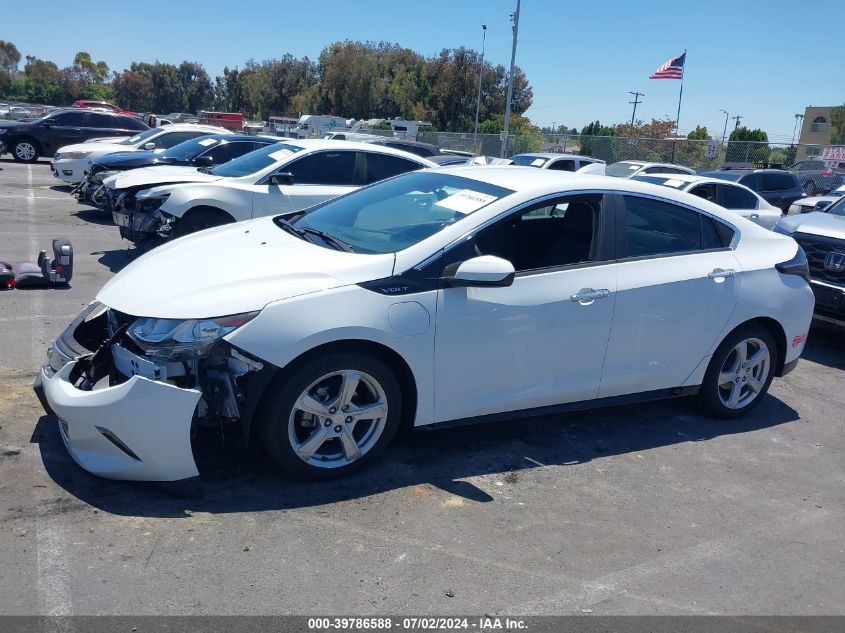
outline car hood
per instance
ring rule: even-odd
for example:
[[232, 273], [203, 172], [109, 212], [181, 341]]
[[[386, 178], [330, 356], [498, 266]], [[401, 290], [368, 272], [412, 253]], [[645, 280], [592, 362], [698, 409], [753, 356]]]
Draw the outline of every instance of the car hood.
[[172, 183], [201, 182], [211, 182], [222, 179], [220, 176], [201, 172], [195, 167], [183, 166], [157, 165], [157, 166], [134, 169], [111, 176], [103, 181], [106, 186], [113, 189], [124, 189], [140, 187], [147, 187]]
[[331, 250], [300, 239], [278, 228], [270, 218], [259, 218], [196, 233], [161, 246], [135, 260], [109, 281], [97, 295], [99, 301], [119, 311], [136, 316], [179, 319], [216, 317], [259, 310], [269, 303], [300, 295], [391, 276], [394, 264], [394, 254], [368, 255]]
[[173, 162], [171, 159], [165, 158], [159, 153], [144, 151], [123, 151], [119, 152], [111, 153], [95, 159], [94, 162], [107, 168], [124, 169], [152, 166], [163, 164], [169, 165]]
[[824, 212], [813, 212], [800, 215], [786, 216], [779, 221], [778, 227], [782, 228], [794, 233], [801, 233], [845, 240], [845, 216], [832, 215]]
[[131, 147], [120, 145], [119, 142], [125, 140], [125, 136], [121, 138], [109, 139], [90, 141], [83, 143], [75, 144], [62, 147], [58, 152], [63, 155], [72, 152], [90, 152], [89, 158], [93, 155], [100, 155], [111, 152], [118, 152], [133, 151]]

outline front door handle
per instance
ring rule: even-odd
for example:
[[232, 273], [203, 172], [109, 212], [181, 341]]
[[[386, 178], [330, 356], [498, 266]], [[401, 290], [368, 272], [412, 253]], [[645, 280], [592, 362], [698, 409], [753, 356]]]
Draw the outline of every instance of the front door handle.
[[608, 297], [611, 292], [607, 289], [602, 289], [582, 288], [575, 294], [571, 295], [570, 300], [573, 302], [577, 302], [583, 305], [588, 305], [592, 303], [596, 300]]
[[707, 277], [714, 280], [719, 279], [723, 279], [736, 276], [736, 271], [732, 269], [725, 269], [717, 268], [707, 274]]

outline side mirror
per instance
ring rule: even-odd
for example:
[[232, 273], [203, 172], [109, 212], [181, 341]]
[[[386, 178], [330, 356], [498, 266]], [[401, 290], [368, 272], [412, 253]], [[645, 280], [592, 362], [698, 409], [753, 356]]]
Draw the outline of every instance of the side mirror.
[[268, 184], [273, 185], [290, 185], [294, 184], [294, 176], [289, 172], [279, 172], [281, 173], [272, 174], [268, 179]]
[[156, 149], [156, 144], [153, 142], [148, 142], [143, 145], [143, 149], [148, 151]]
[[203, 166], [210, 166], [214, 164], [214, 160], [212, 156], [208, 155], [197, 157], [194, 161], [196, 165]]
[[444, 270], [441, 278], [448, 286], [457, 287], [503, 287], [512, 285], [515, 275], [515, 270], [511, 262], [495, 256], [480, 256], [462, 262], [458, 262], [448, 265]]

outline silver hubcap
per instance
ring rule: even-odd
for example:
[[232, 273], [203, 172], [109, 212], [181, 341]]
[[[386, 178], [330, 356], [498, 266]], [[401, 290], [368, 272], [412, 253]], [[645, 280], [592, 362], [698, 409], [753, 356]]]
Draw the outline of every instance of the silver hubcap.
[[762, 340], [755, 338], [749, 338], [738, 343], [728, 355], [720, 371], [718, 386], [719, 396], [722, 404], [731, 409], [740, 409], [746, 406], [759, 396], [768, 378], [770, 369], [770, 355], [768, 347]]
[[383, 388], [371, 375], [354, 370], [341, 370], [323, 376], [307, 387], [297, 399], [289, 418], [288, 431], [290, 444], [297, 455], [308, 464], [322, 468], [334, 468], [346, 465], [359, 459], [375, 445], [385, 428], [388, 412], [388, 405]]
[[36, 153], [35, 148], [31, 143], [24, 142], [17, 144], [15, 149], [16, 155], [22, 160], [31, 160], [35, 157]]

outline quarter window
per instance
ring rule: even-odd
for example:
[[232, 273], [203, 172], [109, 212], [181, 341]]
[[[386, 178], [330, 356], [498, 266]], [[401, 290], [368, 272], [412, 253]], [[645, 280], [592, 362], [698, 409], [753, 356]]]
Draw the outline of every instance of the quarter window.
[[356, 157], [356, 151], [335, 151], [333, 152], [320, 152], [309, 155], [295, 161], [283, 170], [293, 174], [295, 184], [304, 184], [350, 186], [354, 184], [354, 177]]
[[626, 212], [627, 253], [629, 257], [643, 257], [687, 253], [706, 249], [722, 247], [724, 243], [716, 223], [709, 217], [684, 207], [658, 200], [633, 196], [624, 196]]

